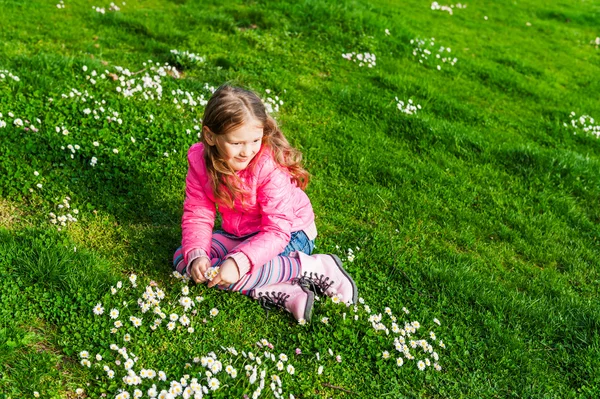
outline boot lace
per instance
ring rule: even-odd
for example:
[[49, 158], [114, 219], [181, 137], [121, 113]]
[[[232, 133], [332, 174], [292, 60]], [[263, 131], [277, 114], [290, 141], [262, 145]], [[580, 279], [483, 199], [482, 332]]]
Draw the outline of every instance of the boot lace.
[[327, 277], [321, 274], [312, 273], [304, 273], [303, 275], [292, 280], [292, 284], [297, 284], [314, 292], [318, 295], [325, 295], [325, 292], [335, 283]]
[[272, 291], [273, 292], [259, 293], [259, 297], [257, 299], [259, 303], [263, 308], [267, 310], [267, 319], [269, 310], [276, 308], [281, 308], [286, 309], [285, 304], [291, 295], [285, 293]]

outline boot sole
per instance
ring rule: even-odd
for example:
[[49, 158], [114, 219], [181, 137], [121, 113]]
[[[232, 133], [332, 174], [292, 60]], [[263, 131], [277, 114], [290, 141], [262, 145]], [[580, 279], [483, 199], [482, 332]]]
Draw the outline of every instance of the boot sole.
[[338, 256], [333, 254], [329, 254], [334, 260], [336, 264], [342, 272], [350, 281], [352, 285], [353, 291], [352, 304], [356, 304], [357, 302], [358, 296], [358, 292], [357, 287], [354, 281], [350, 275], [346, 272], [342, 265], [343, 265], [341, 260]]
[[312, 311], [314, 303], [314, 293], [308, 289], [302, 286], [300, 286], [305, 293], [307, 293], [308, 296], [304, 313], [304, 318], [307, 323], [310, 322], [312, 315]]

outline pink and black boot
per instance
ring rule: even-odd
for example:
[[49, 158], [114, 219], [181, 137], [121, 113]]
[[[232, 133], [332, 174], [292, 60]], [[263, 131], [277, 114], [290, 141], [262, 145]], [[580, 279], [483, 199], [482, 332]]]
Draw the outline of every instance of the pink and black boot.
[[297, 321], [301, 323], [310, 321], [312, 314], [312, 310], [314, 303], [314, 293], [302, 286], [292, 284], [288, 281], [275, 284], [255, 289], [250, 292], [249, 296], [257, 300], [265, 309], [269, 310], [275, 307], [281, 308], [291, 313]]
[[319, 254], [310, 256], [301, 252], [296, 252], [289, 255], [299, 258], [300, 264], [300, 276], [292, 280], [293, 284], [298, 284], [312, 290], [317, 294], [323, 294], [329, 296], [337, 295], [341, 297], [342, 302], [349, 304], [356, 304], [358, 297], [357, 287], [354, 281], [342, 266], [342, 262], [336, 255], [324, 254]]

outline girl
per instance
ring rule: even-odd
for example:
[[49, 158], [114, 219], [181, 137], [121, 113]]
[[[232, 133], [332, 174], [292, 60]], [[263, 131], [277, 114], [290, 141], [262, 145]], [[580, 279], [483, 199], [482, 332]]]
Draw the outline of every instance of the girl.
[[[240, 88], [224, 85], [215, 91], [206, 106], [203, 119], [201, 143], [194, 144], [188, 151], [189, 170], [186, 179], [186, 196], [182, 221], [182, 245], [174, 254], [174, 269], [183, 274], [187, 274], [196, 282], [240, 292], [258, 300], [266, 307], [274, 305], [290, 311], [299, 322], [310, 321], [315, 292], [340, 297], [345, 303], [356, 303], [357, 291], [355, 283], [342, 267], [341, 261], [334, 255], [311, 255], [317, 233], [311, 203], [304, 191], [310, 176], [301, 165], [301, 153], [290, 145], [278, 127], [274, 119], [267, 114], [263, 103], [255, 93]], [[217, 208], [222, 218], [222, 230], [212, 231]], [[214, 277], [209, 274], [213, 270], [218, 272]]]

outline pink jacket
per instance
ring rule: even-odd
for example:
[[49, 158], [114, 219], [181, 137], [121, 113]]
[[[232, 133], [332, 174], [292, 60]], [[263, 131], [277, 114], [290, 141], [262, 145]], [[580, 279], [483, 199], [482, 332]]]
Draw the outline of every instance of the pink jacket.
[[227, 232], [236, 236], [243, 236], [253, 233], [259, 232], [245, 241], [228, 255], [234, 258], [242, 276], [257, 266], [263, 265], [283, 251], [290, 239], [291, 232], [304, 230], [311, 239], [317, 237], [313, 210], [308, 196], [290, 180], [289, 172], [277, 164], [271, 155], [270, 149], [263, 147], [249, 166], [238, 174], [249, 194], [244, 198], [244, 208], [238, 198], [234, 203], [234, 209], [230, 209], [226, 205], [216, 202], [206, 168], [203, 143], [192, 145], [188, 152], [189, 169], [186, 179], [186, 195], [182, 220], [182, 248], [185, 260], [188, 264], [197, 257], [210, 254], [211, 241], [217, 206], [222, 218], [222, 229]]

